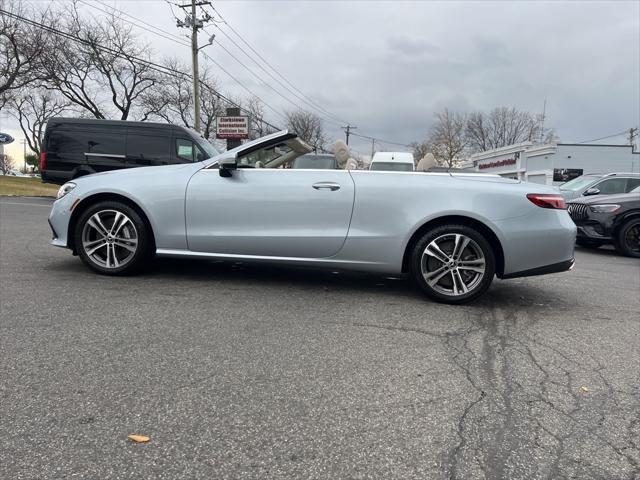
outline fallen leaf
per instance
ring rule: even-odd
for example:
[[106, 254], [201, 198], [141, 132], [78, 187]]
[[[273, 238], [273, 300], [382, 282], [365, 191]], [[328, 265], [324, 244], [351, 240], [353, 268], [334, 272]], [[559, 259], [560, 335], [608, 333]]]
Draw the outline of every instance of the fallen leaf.
[[581, 386], [580, 389], [583, 392], [590, 392], [590, 389], [589, 388], [585, 386]]
[[150, 437], [142, 435], [132, 434], [127, 436], [127, 438], [132, 441], [138, 443], [145, 443], [150, 441]]

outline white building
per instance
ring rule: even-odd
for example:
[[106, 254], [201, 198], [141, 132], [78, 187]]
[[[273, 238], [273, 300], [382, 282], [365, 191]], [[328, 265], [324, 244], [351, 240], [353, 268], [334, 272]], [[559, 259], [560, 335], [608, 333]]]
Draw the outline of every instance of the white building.
[[472, 155], [470, 159], [473, 165], [472, 169], [479, 172], [497, 174], [502, 176], [540, 184], [558, 185], [583, 174], [592, 173], [630, 172], [640, 173], [640, 152], [634, 152], [631, 145], [563, 144], [533, 145], [530, 141]]

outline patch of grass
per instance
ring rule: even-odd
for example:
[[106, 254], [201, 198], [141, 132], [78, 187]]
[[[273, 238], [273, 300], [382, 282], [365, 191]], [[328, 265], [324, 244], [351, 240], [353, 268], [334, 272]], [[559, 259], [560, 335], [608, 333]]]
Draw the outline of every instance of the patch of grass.
[[41, 179], [37, 178], [6, 176], [0, 176], [0, 195], [9, 196], [40, 196], [55, 197], [59, 187], [56, 185], [42, 183]]

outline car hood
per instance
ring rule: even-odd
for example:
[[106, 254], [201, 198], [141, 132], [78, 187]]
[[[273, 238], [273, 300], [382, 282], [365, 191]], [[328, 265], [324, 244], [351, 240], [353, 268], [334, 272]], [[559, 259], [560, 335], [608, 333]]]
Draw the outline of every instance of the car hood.
[[628, 201], [640, 201], [640, 194], [634, 193], [625, 193], [627, 194], [599, 195], [593, 195], [585, 197], [582, 197], [572, 200], [568, 203], [578, 203], [590, 205], [594, 204], [613, 203], [618, 203]]
[[567, 201], [580, 197], [581, 193], [581, 191], [563, 190], [560, 187], [559, 192], [561, 196]]
[[179, 170], [189, 169], [198, 170], [205, 166], [205, 162], [201, 162], [184, 164], [176, 164], [157, 166], [139, 167], [108, 171], [96, 173], [78, 178], [72, 181], [75, 183], [90, 181], [97, 179], [107, 182], [116, 181], [120, 178], [129, 178], [133, 176], [147, 177], [151, 177], [158, 174], [166, 175]]

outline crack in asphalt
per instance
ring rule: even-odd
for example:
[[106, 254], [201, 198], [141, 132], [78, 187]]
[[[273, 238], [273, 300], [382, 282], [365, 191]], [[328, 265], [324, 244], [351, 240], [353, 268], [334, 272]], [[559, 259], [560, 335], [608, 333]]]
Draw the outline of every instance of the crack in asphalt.
[[[638, 443], [633, 438], [640, 422], [632, 413], [639, 405], [637, 392], [616, 388], [606, 376], [606, 366], [585, 352], [570, 345], [557, 346], [539, 337], [534, 330], [540, 320], [531, 306], [506, 304], [499, 308], [485, 308], [466, 313], [466, 328], [440, 332], [405, 326], [396, 321], [394, 325], [344, 322], [322, 322], [328, 324], [360, 328], [368, 328], [423, 335], [440, 341], [448, 353], [453, 364], [476, 393], [463, 407], [454, 426], [457, 441], [444, 458], [445, 476], [451, 480], [471, 478], [479, 474], [489, 479], [516, 478], [612, 478], [598, 463], [598, 458], [586, 457], [575, 451], [585, 441], [590, 442], [604, 455], [616, 455], [621, 478], [640, 478]], [[608, 421], [619, 421], [624, 397], [634, 401], [625, 430], [624, 442], [608, 439], [604, 427]], [[581, 390], [580, 378], [588, 373], [597, 384], [587, 392]], [[543, 452], [549, 460], [545, 464], [536, 457], [536, 452]]]

